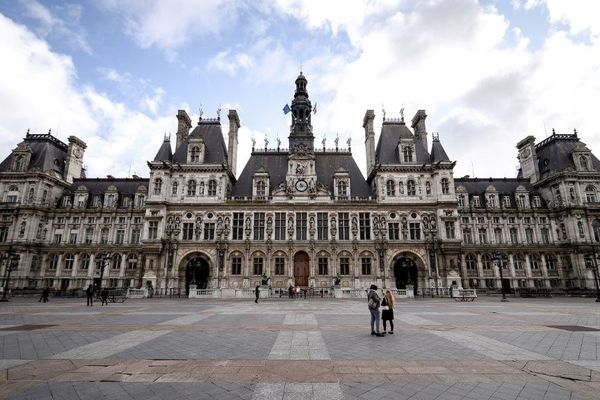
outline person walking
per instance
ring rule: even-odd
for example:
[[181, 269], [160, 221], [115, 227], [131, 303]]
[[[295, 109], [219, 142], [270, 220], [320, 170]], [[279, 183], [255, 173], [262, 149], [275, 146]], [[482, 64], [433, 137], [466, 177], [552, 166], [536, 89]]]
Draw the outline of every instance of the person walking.
[[92, 285], [90, 284], [86, 290], [87, 306], [93, 306], [93, 300], [94, 290]]
[[371, 335], [375, 335], [377, 337], [383, 337], [384, 335], [380, 333], [380, 313], [379, 309], [380, 305], [380, 298], [377, 292], [377, 286], [373, 284], [370, 287], [367, 298], [368, 300], [368, 306], [371, 316]]
[[386, 290], [385, 295], [382, 301], [382, 312], [383, 330], [383, 334], [386, 334], [386, 322], [389, 321], [390, 326], [390, 330], [389, 334], [394, 334], [393, 329], [394, 331], [394, 326], [393, 322], [394, 316], [393, 312], [395, 301], [392, 293], [390, 290]]
[[258, 303], [259, 295], [260, 297], [260, 285], [256, 285], [255, 292], [255, 303]]
[[108, 305], [108, 298], [109, 294], [108, 289], [104, 288], [101, 292], [101, 306]]
[[45, 287], [42, 291], [39, 301], [44, 303], [48, 302], [49, 292], [49, 288], [47, 287]]

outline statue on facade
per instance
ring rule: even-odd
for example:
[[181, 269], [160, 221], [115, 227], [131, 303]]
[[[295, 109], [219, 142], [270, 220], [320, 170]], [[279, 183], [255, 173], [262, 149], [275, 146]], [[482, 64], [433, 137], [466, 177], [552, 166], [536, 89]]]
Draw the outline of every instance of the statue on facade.
[[334, 283], [335, 286], [339, 286], [341, 282], [341, 278], [339, 273], [338, 272], [335, 278]]
[[267, 276], [266, 273], [263, 273], [262, 276], [262, 285], [265, 286], [269, 285], [270, 277]]

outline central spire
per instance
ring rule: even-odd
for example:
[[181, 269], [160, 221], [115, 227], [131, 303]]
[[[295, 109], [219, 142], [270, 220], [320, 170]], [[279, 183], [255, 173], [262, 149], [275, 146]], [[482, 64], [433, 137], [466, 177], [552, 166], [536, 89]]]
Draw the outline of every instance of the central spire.
[[307, 80], [301, 71], [295, 82], [296, 87], [291, 107], [292, 115], [292, 121], [289, 142], [290, 151], [294, 151], [298, 145], [303, 144], [307, 150], [313, 150], [314, 144], [314, 137], [312, 131], [311, 119], [312, 107], [307, 90]]

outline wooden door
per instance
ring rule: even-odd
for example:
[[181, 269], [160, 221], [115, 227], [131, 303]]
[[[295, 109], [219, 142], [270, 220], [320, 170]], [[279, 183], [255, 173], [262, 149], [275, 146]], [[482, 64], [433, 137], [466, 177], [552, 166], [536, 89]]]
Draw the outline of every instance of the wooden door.
[[294, 257], [294, 270], [295, 286], [308, 286], [309, 270], [309, 255], [305, 252], [298, 252]]

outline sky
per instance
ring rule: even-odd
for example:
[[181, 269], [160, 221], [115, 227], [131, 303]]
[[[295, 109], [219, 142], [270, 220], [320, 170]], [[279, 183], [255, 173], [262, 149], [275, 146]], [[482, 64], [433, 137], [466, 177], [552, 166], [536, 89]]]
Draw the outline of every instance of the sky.
[[367, 108], [375, 111], [375, 132], [378, 140], [384, 109], [388, 118], [399, 118], [402, 107], [408, 122], [419, 108], [427, 111], [427, 132], [438, 134], [451, 160], [457, 161], [454, 176], [515, 177], [518, 165], [516, 143], [530, 134], [540, 141], [553, 133], [577, 133], [583, 142], [600, 157], [600, 127], [596, 122], [600, 102], [600, 2], [593, 0], [367, 0], [277, 0], [271, 1], [249, 0], [106, 0], [62, 2], [35, 0], [0, 0], [0, 159], [6, 158], [27, 133], [51, 133], [65, 142], [73, 134], [88, 143], [84, 160], [88, 177], [150, 175], [146, 162], [154, 157], [167, 134], [175, 138], [177, 109], [186, 109], [195, 125], [201, 109], [205, 117], [215, 117], [221, 108], [223, 133], [228, 134], [227, 111], [235, 108], [240, 116], [238, 175], [249, 156], [252, 138], [259, 147], [275, 147], [278, 137], [286, 148], [290, 119], [281, 109], [293, 99], [294, 81], [301, 69], [308, 80], [309, 97], [318, 109], [312, 120], [316, 144], [333, 147], [336, 136], [344, 148], [349, 137], [356, 162], [365, 174], [363, 117]]

